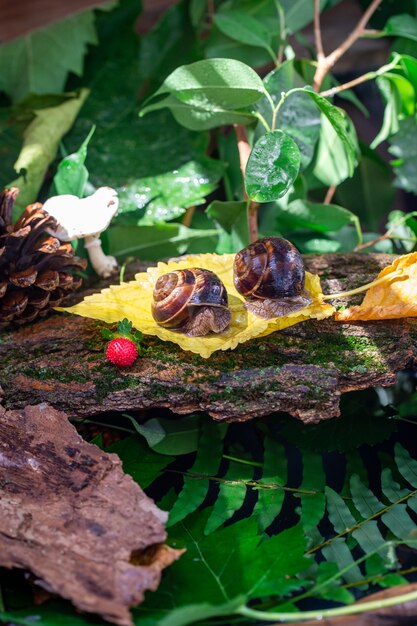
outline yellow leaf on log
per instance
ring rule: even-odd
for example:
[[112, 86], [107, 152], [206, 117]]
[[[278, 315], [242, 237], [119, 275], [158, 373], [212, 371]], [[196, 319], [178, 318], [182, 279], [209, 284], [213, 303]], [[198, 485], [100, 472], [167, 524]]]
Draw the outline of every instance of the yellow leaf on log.
[[[255, 316], [244, 307], [244, 300], [234, 287], [233, 278], [233, 254], [218, 255], [214, 254], [202, 254], [188, 256], [152, 267], [145, 272], [136, 274], [135, 280], [106, 288], [102, 291], [87, 297], [77, 305], [67, 308], [58, 308], [58, 310], [96, 319], [109, 323], [117, 322], [125, 317], [132, 321], [134, 327], [144, 334], [158, 336], [161, 340], [175, 342], [183, 349], [199, 354], [205, 359], [218, 350], [234, 349], [238, 344], [260, 336], [264, 336], [310, 318], [323, 319], [334, 314], [334, 307], [322, 301], [322, 292], [318, 276], [306, 273], [306, 288], [314, 300], [308, 307], [284, 317], [268, 320]], [[232, 318], [230, 325], [224, 332], [201, 337], [189, 337], [178, 331], [169, 330], [158, 325], [154, 320], [151, 313], [151, 305], [153, 289], [158, 277], [172, 270], [189, 268], [198, 267], [215, 272], [223, 282], [227, 290]]]
[[342, 311], [338, 311], [335, 316], [336, 320], [344, 322], [359, 320], [374, 320], [391, 319], [417, 316], [417, 252], [399, 257], [390, 265], [382, 270], [376, 279], [387, 277], [385, 281], [380, 284], [370, 288], [367, 292], [361, 305], [350, 307]]

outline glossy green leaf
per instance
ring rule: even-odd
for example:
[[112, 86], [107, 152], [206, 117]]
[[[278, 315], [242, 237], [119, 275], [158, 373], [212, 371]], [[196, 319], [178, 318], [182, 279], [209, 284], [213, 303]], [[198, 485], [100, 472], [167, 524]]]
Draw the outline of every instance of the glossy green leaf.
[[83, 69], [83, 61], [89, 44], [98, 43], [94, 23], [94, 12], [90, 10], [68, 16], [63, 20], [51, 24], [43, 28], [34, 30], [23, 36], [1, 45], [0, 50], [0, 90], [11, 96], [12, 100], [17, 101], [22, 99], [29, 94], [44, 94], [59, 93], [63, 91], [68, 74], [72, 72], [81, 77]]
[[267, 133], [257, 141], [249, 157], [245, 174], [245, 185], [248, 196], [253, 200], [259, 202], [269, 202], [277, 199], [286, 194], [297, 177], [300, 167], [300, 152], [297, 145], [290, 137], [280, 130], [276, 130]]
[[343, 110], [333, 105], [325, 98], [310, 89], [305, 89], [304, 93], [309, 95], [327, 119], [341, 143], [344, 149], [348, 176], [352, 176], [356, 165], [358, 148], [356, 134], [353, 124]]
[[274, 53], [271, 49], [271, 38], [268, 30], [260, 21], [243, 11], [231, 10], [229, 11], [215, 14], [214, 21], [219, 30], [229, 37], [249, 46], [256, 46], [267, 49], [271, 52], [271, 56], [274, 57]]
[[383, 32], [383, 36], [397, 36], [407, 38], [417, 42], [417, 20], [408, 14], [403, 14], [401, 15], [395, 15], [389, 18], [385, 25]]
[[[298, 145], [301, 155], [301, 166], [304, 170], [313, 158], [315, 147], [320, 134], [321, 120], [320, 112], [314, 102], [305, 96], [304, 92], [295, 92], [281, 105], [276, 121], [276, 126], [290, 136]], [[293, 61], [286, 61], [277, 68], [268, 74], [264, 79], [264, 85], [276, 107], [284, 93], [296, 87], [302, 87], [305, 83], [301, 76], [297, 73]], [[267, 123], [271, 126], [273, 122], [273, 114], [269, 100], [265, 97], [256, 104], [256, 110], [262, 114]], [[264, 128], [258, 123], [257, 136], [264, 133]]]
[[[255, 103], [264, 93], [262, 81], [256, 72], [241, 62], [230, 59], [209, 59], [182, 66], [173, 71], [165, 80], [163, 84], [148, 102], [166, 94], [174, 95], [180, 101], [199, 108], [215, 106], [228, 110], [242, 109]], [[149, 110], [146, 104], [141, 113], [143, 115]]]
[[190, 475], [184, 477], [184, 485], [178, 496], [170, 513], [168, 525], [172, 526], [185, 518], [196, 510], [203, 502], [207, 494], [210, 483], [209, 479], [203, 476], [216, 475], [220, 464], [223, 449], [222, 442], [225, 431], [219, 428], [217, 424], [213, 422], [208, 418], [201, 427], [198, 443], [197, 455], [194, 463], [189, 471]]
[[154, 103], [149, 104], [141, 113], [147, 113], [165, 108], [169, 108], [176, 121], [187, 129], [197, 131], [206, 130], [224, 125], [239, 124], [247, 125], [255, 121], [256, 117], [247, 110], [236, 110], [228, 109], [216, 103], [212, 103], [203, 99], [199, 102], [195, 101], [192, 105], [182, 102], [172, 95], [168, 96]]
[[327, 118], [322, 116], [322, 126], [313, 171], [315, 176], [324, 184], [329, 186], [333, 185], [337, 186], [351, 176], [351, 165], [343, 143], [332, 125]]
[[219, 236], [219, 241], [216, 250], [219, 254], [236, 252], [245, 247], [249, 244], [248, 213], [247, 202], [243, 201], [223, 202], [216, 200], [209, 205], [206, 211], [207, 215], [211, 218], [220, 231]]
[[87, 148], [96, 128], [93, 126], [90, 132], [79, 148], [76, 152], [66, 156], [62, 159], [58, 165], [57, 171], [53, 179], [54, 195], [69, 194], [82, 198], [84, 194], [84, 190], [88, 179], [88, 171], [84, 164], [87, 156]]
[[106, 239], [107, 247], [110, 253], [120, 259], [133, 256], [146, 260], [158, 260], [162, 258], [176, 256], [185, 253], [190, 242], [206, 238], [211, 235], [218, 235], [218, 230], [203, 230], [191, 229], [177, 223], [166, 224], [158, 223], [159, 224], [139, 226], [129, 224], [112, 226], [106, 233]]

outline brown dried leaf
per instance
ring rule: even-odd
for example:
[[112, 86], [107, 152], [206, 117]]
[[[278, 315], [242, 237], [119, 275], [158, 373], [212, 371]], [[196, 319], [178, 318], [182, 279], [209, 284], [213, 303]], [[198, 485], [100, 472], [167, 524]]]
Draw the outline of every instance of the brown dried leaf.
[[386, 280], [380, 284], [370, 288], [367, 292], [361, 306], [353, 306], [336, 313], [335, 319], [341, 321], [393, 319], [417, 316], [417, 252], [399, 257], [390, 265], [381, 271], [377, 279], [387, 276]]
[[167, 517], [123, 470], [118, 455], [106, 453], [83, 440], [64, 415], [45, 403], [19, 411], [10, 411], [0, 408], [0, 566], [22, 568], [33, 573], [42, 587], [72, 601], [78, 609], [99, 614], [108, 621], [124, 626], [132, 625], [129, 608], [143, 601], [145, 590], [157, 588], [162, 570], [179, 556], [180, 552], [160, 545], [167, 538], [164, 526]]

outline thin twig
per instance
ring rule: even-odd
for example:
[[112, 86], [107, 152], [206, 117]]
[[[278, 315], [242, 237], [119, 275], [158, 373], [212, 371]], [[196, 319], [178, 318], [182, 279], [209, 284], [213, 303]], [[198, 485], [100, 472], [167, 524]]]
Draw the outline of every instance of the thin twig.
[[[377, 8], [381, 4], [382, 0], [373, 0], [358, 22], [356, 26], [348, 36], [333, 52], [326, 56], [318, 56], [323, 53], [321, 41], [316, 40], [317, 66], [313, 82], [313, 88], [317, 91], [319, 91], [324, 78], [329, 71], [346, 52], [364, 33], [366, 25]], [[319, 2], [315, 0], [315, 9]], [[319, 19], [315, 17], [315, 22]]]
[[325, 197], [323, 202], [325, 205], [330, 204], [332, 200], [337, 188], [336, 185], [331, 185], [328, 189]]
[[320, 19], [320, 0], [314, 0], [314, 30], [315, 42], [317, 58], [320, 64], [325, 57], [323, 47], [321, 34]]
[[371, 73], [367, 73], [348, 82], [336, 86], [327, 90], [320, 92], [320, 95], [324, 97], [331, 97], [336, 94], [351, 88], [368, 81], [372, 79], [375, 75], [372, 71]]
[[[235, 125], [234, 127], [236, 135], [240, 164], [243, 182], [245, 178], [246, 167], [251, 151], [251, 147], [248, 140], [246, 129], [243, 125]], [[258, 210], [259, 204], [248, 199], [248, 224], [250, 241], [253, 242], [258, 239]], [[247, 198], [246, 190], [245, 192], [245, 198]]]
[[372, 240], [362, 244], [355, 247], [353, 251], [357, 252], [366, 248], [374, 245], [386, 239], [390, 239], [390, 234], [391, 233], [387, 232], [386, 233]]
[[182, 224], [187, 227], [190, 227], [196, 208], [195, 206], [190, 206], [192, 207], [187, 208], [182, 220]]

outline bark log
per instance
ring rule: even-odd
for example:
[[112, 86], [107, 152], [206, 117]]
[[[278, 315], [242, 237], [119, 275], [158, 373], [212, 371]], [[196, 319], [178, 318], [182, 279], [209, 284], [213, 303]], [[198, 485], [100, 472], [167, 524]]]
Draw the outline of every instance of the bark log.
[[163, 545], [166, 536], [164, 525], [167, 517], [128, 475], [124, 474], [119, 456], [102, 452], [99, 448], [84, 441], [68, 421], [66, 415], [42, 404], [22, 411], [6, 411], [0, 407], [0, 567], [26, 569], [34, 574], [36, 584], [50, 592], [71, 600], [78, 609], [99, 614], [107, 620], [122, 626], [133, 625], [128, 607], [143, 602], [145, 590], [158, 588], [162, 569], [178, 557], [180, 552]]
[[[168, 343], [149, 337], [145, 339], [143, 356], [128, 370], [119, 370], [105, 361], [103, 353], [105, 344], [96, 321], [60, 314], [8, 334], [0, 345], [1, 372], [0, 383], [4, 390], [4, 405], [8, 408], [17, 408], [40, 402], [47, 402], [75, 416], [90, 416], [109, 410], [120, 411], [166, 407], [177, 413], [188, 413], [198, 410], [206, 411], [217, 420], [241, 421], [279, 411], [286, 411], [307, 423], [315, 423], [338, 415], [340, 394], [377, 385], [384, 386], [394, 385], [398, 371], [417, 365], [417, 319], [406, 319], [342, 324], [332, 320], [304, 322], [283, 331], [244, 344], [232, 351], [215, 353], [208, 361]], [[377, 254], [360, 254], [332, 255], [306, 257], [306, 268], [321, 275], [324, 293], [329, 293], [351, 288], [373, 280], [381, 268], [392, 262], [392, 256]]]

